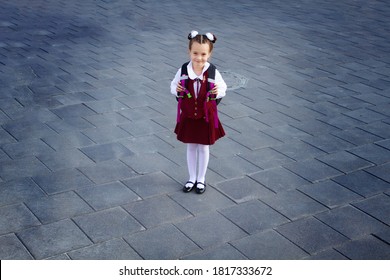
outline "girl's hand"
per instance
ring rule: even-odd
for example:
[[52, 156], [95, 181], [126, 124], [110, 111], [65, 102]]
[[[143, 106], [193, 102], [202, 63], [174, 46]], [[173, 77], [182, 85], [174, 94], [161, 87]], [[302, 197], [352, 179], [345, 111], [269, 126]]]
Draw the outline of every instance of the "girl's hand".
[[178, 93], [182, 92], [186, 89], [183, 87], [182, 86], [179, 82], [176, 89], [176, 90]]
[[219, 85], [215, 84], [213, 89], [211, 91], [212, 94], [216, 94], [217, 96], [218, 92], [218, 86]]

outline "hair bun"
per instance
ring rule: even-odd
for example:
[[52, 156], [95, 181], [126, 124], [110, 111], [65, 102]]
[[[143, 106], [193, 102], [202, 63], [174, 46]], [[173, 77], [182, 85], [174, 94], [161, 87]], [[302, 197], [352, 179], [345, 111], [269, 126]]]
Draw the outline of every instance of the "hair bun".
[[199, 34], [198, 31], [193, 30], [189, 33], [188, 38], [190, 40], [194, 38]]
[[204, 35], [213, 43], [215, 43], [217, 39], [215, 35], [209, 32]]

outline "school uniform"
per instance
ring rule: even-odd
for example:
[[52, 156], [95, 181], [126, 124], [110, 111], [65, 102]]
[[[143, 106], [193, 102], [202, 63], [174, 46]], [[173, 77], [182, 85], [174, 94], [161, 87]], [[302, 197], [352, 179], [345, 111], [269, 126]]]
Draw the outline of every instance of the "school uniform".
[[[190, 99], [186, 94], [181, 102], [181, 111], [178, 123], [176, 124], [175, 131], [178, 140], [185, 143], [192, 143], [206, 145], [213, 145], [217, 140], [225, 135], [225, 132], [220, 121], [217, 118], [216, 106], [211, 101], [207, 102], [207, 89], [208, 69], [210, 65], [207, 61], [205, 65], [202, 74], [198, 76], [193, 70], [192, 66], [192, 62], [190, 62], [187, 67], [188, 77], [189, 77], [187, 89], [191, 95]], [[221, 98], [225, 96], [227, 86], [218, 70], [216, 70], [215, 77], [215, 82], [218, 86], [218, 94], [215, 98]], [[177, 95], [176, 89], [177, 85], [180, 81], [181, 69], [179, 69], [171, 83], [171, 93]]]

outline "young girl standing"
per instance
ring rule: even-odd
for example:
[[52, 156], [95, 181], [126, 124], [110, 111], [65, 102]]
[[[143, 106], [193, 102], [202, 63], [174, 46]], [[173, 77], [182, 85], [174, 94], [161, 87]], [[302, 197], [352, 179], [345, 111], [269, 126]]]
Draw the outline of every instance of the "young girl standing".
[[[182, 67], [186, 73], [182, 73], [182, 69], [179, 69], [171, 83], [171, 93], [177, 96], [178, 102], [178, 116], [175, 131], [178, 140], [187, 144], [187, 162], [189, 174], [189, 179], [183, 188], [183, 192], [189, 192], [195, 188], [198, 194], [204, 193], [206, 189], [206, 185], [205, 178], [209, 160], [209, 146], [214, 144], [214, 142], [225, 135], [224, 130], [218, 118], [217, 107], [217, 100], [225, 96], [227, 86], [218, 70], [209, 62], [213, 49], [213, 45], [216, 41], [216, 37], [211, 32], [201, 36], [197, 31], [193, 31], [188, 35], [189, 43], [189, 50], [190, 62]], [[208, 78], [214, 68], [215, 70], [215, 81]]]

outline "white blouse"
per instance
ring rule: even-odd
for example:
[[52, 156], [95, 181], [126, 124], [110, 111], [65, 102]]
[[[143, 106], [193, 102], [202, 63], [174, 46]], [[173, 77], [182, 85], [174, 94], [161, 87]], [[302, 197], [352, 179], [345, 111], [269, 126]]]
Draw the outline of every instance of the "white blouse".
[[[216, 70], [215, 77], [215, 84], [218, 85], [218, 91], [217, 98], [221, 98], [225, 96], [226, 92], [227, 86], [220, 73], [217, 68]], [[187, 67], [187, 69], [188, 75], [191, 80], [195, 80], [196, 78], [203, 79], [203, 75], [205, 71], [209, 68], [210, 64], [207, 61], [200, 76], [195, 73], [192, 66], [192, 62], [190, 62]], [[171, 93], [176, 96], [177, 95], [177, 91], [176, 90], [177, 86], [180, 81], [181, 71], [181, 67], [177, 72], [174, 78], [171, 83]], [[196, 87], [197, 83], [194, 83], [195, 88]], [[197, 89], [194, 90], [197, 91]]]

